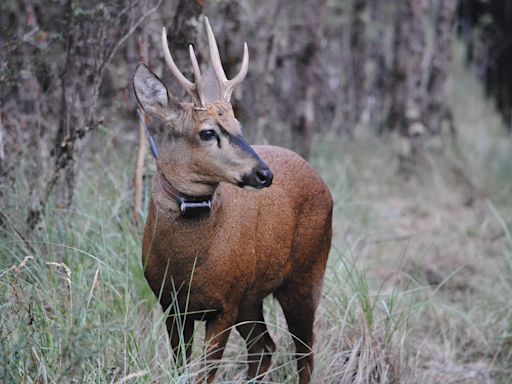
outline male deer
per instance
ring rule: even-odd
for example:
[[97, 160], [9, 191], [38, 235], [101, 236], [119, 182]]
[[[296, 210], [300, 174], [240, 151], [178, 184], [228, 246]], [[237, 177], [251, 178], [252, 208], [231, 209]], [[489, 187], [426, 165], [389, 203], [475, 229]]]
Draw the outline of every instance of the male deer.
[[[144, 64], [139, 64], [134, 75], [133, 84], [138, 103], [150, 115], [166, 123], [168, 127], [166, 136], [161, 142], [156, 174], [153, 179], [150, 206], [143, 239], [142, 259], [146, 279], [164, 309], [170, 311], [167, 327], [174, 353], [178, 351], [180, 341], [185, 343], [187, 360], [190, 355], [195, 320], [206, 320], [206, 373], [199, 380], [212, 382], [216, 371], [213, 362], [221, 358], [233, 325], [247, 342], [249, 358], [248, 378], [261, 379], [269, 368], [275, 345], [264, 322], [262, 304], [264, 298], [272, 293], [281, 305], [290, 331], [294, 336], [300, 384], [308, 383], [313, 369], [313, 325], [331, 241], [332, 197], [327, 187], [307, 162], [291, 151], [273, 146], [250, 146], [243, 137], [240, 124], [235, 117], [230, 102], [230, 95], [246, 76], [248, 68], [248, 51], [246, 43], [240, 72], [231, 80], [227, 79], [221, 64], [217, 45], [211, 27], [205, 17], [212, 68], [202, 75], [191, 45], [189, 49], [196, 83], [188, 81], [176, 66], [169, 51], [165, 29], [162, 34], [164, 56], [170, 70], [193, 99], [194, 103], [181, 103], [168, 93], [166, 86]], [[253, 194], [245, 189], [262, 190]]]

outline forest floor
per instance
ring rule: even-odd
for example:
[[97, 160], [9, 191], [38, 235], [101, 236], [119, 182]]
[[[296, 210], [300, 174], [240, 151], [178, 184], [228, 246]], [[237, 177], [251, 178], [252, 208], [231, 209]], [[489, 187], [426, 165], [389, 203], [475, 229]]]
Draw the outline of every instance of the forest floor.
[[[512, 239], [510, 230], [512, 186], [512, 146], [492, 105], [486, 102], [482, 91], [468, 72], [459, 71], [452, 81], [450, 92], [454, 102], [453, 111], [458, 130], [456, 139], [445, 136], [431, 143], [424, 160], [427, 165], [414, 177], [397, 176], [398, 164], [396, 153], [399, 144], [397, 138], [362, 134], [354, 141], [321, 140], [317, 148], [319, 154], [317, 162], [335, 194], [334, 249], [355, 264], [369, 285], [374, 321], [386, 322], [392, 313], [400, 319], [394, 326], [395, 337], [404, 339], [384, 352], [368, 352], [377, 362], [405, 352], [406, 360], [389, 360], [387, 381], [418, 383], [509, 383], [512, 376], [512, 306], [508, 297], [512, 287]], [[379, 326], [369, 327], [369, 334], [379, 340]], [[382, 381], [369, 373], [364, 380], [353, 382]], [[351, 382], [356, 376], [342, 376], [340, 382]], [[370, 318], [362, 300], [360, 311]], [[390, 299], [397, 307], [390, 309], [385, 302]], [[376, 310], [380, 304], [386, 307], [383, 314]], [[361, 284], [354, 294], [361, 295]]]
[[[398, 164], [386, 140], [368, 137], [363, 140], [337, 145], [345, 160], [334, 172], [331, 180], [338, 180], [332, 187], [336, 191], [334, 248], [355, 264], [369, 285], [374, 321], [386, 322], [387, 307], [380, 315], [377, 307], [393, 296], [397, 298], [394, 316], [399, 318], [394, 337], [405, 339], [386, 347], [386, 351], [372, 350], [376, 346], [370, 342], [374, 367], [380, 359], [389, 361], [387, 380], [365, 378], [357, 382], [394, 382], [423, 383], [507, 383], [512, 375], [512, 336], [510, 324], [512, 309], [507, 297], [512, 281], [512, 239], [506, 223], [511, 217], [507, 198], [510, 185], [496, 183], [495, 175], [475, 173], [480, 160], [466, 163], [464, 157], [447, 159], [451, 154], [440, 153], [430, 157], [430, 167], [419, 176], [407, 180], [396, 175]], [[390, 329], [388, 324], [381, 330], [375, 324], [368, 333], [378, 339]], [[386, 360], [405, 353], [408, 357], [403, 360]], [[342, 376], [341, 382], [351, 382], [353, 377]], [[359, 312], [366, 312], [363, 304]]]
[[[450, 87], [458, 133], [455, 146], [450, 138], [435, 139], [426, 157], [428, 166], [419, 174], [406, 180], [397, 174], [396, 137], [360, 133], [354, 140], [317, 136], [312, 162], [331, 188], [335, 200], [333, 244], [315, 327], [315, 383], [509, 383], [512, 376], [512, 237], [509, 225], [512, 221], [512, 147], [499, 118], [470, 73], [459, 70]], [[30, 244], [23, 241], [8, 225], [0, 229], [0, 381], [7, 383], [186, 383], [197, 374], [201, 361], [201, 326], [196, 337], [192, 362], [180, 371], [173, 363], [164, 324], [165, 317], [143, 277], [140, 261], [140, 228], [131, 223], [132, 180], [130, 155], [116, 147], [116, 133], [101, 131], [102, 146], [83, 162], [75, 207], [67, 212], [51, 204], [45, 215], [43, 224]], [[279, 307], [272, 298], [265, 302], [265, 317], [278, 348], [266, 382], [287, 383], [296, 382], [292, 342]], [[219, 382], [244, 383], [246, 350], [240, 337], [233, 331], [217, 377]], [[23, 208], [12, 195], [11, 225], [18, 225]]]

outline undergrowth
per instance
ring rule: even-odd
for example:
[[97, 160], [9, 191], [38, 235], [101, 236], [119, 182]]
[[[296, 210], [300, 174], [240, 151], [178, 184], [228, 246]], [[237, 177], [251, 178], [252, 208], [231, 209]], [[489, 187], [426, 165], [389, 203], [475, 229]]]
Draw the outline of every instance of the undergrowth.
[[[472, 104], [479, 107], [466, 111], [466, 101], [455, 108], [455, 119], [461, 124], [460, 139], [462, 151], [470, 159], [465, 164], [477, 191], [471, 203], [453, 180], [446, 180], [446, 170], [433, 161], [432, 183], [404, 183], [394, 176], [395, 169], [392, 138], [370, 136], [350, 142], [329, 138], [316, 140], [313, 162], [330, 187], [334, 197], [334, 238], [315, 326], [315, 383], [508, 383], [512, 373], [512, 300], [512, 241], [507, 195], [509, 190], [510, 144], [504, 147], [502, 138], [481, 140], [479, 134], [492, 119], [484, 117], [494, 113], [465, 71], [458, 74], [453, 87], [454, 99], [462, 100], [458, 92], [473, 96]], [[165, 316], [144, 278], [140, 260], [140, 228], [131, 223], [131, 175], [127, 168], [131, 156], [112, 147], [112, 141], [106, 140], [102, 150], [91, 153], [82, 170], [73, 210], [65, 211], [50, 203], [40, 228], [28, 242], [12, 229], [22, 217], [23, 190], [6, 200], [12, 222], [0, 227], [0, 381], [6, 383], [187, 383], [201, 372], [203, 328], [197, 329], [191, 362], [180, 369], [174, 362], [165, 328]], [[269, 297], [265, 302], [265, 318], [278, 350], [273, 354], [273, 365], [263, 382], [291, 383], [296, 381], [293, 343], [278, 303]], [[245, 383], [246, 355], [243, 340], [233, 331], [217, 375], [217, 382]], [[486, 159], [493, 159], [492, 172], [482, 177]]]

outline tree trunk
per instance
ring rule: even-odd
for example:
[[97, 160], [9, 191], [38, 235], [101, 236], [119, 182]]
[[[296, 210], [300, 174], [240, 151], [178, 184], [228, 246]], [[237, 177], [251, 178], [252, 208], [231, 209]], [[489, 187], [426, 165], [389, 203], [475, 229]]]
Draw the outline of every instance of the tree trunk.
[[378, 0], [369, 0], [368, 5], [368, 24], [373, 27], [367, 32], [368, 44], [368, 62], [367, 64], [370, 68], [367, 83], [367, 87], [365, 95], [365, 112], [368, 124], [372, 128], [374, 132], [382, 133], [382, 129], [386, 121], [386, 100], [390, 87], [391, 89], [390, 80], [389, 69], [386, 63], [385, 50], [386, 49], [382, 42], [386, 27], [386, 21], [385, 6]]
[[288, 32], [290, 44], [293, 48], [295, 53], [293, 58], [295, 65], [292, 86], [293, 91], [291, 95], [293, 117], [291, 122], [292, 148], [306, 159], [310, 157], [311, 143], [315, 129], [315, 113], [317, 100], [322, 88], [322, 71], [321, 62], [322, 42], [324, 35], [326, 4], [326, 0], [309, 0], [301, 7], [294, 3], [291, 12], [295, 11], [293, 21], [303, 21], [303, 23], [290, 25]]
[[395, 33], [394, 48], [395, 54], [393, 64], [393, 86], [391, 90], [391, 106], [388, 121], [389, 130], [398, 130], [401, 140], [401, 147], [399, 157], [400, 162], [399, 170], [407, 174], [415, 172], [419, 164], [422, 153], [423, 143], [426, 130], [423, 121], [424, 115], [423, 82], [425, 71], [423, 63], [426, 47], [425, 33], [426, 35], [427, 0], [408, 0], [400, 2], [395, 22]]
[[443, 123], [447, 122], [452, 133], [454, 132], [454, 127], [452, 119], [451, 111], [447, 103], [445, 91], [445, 86], [452, 58], [452, 45], [454, 30], [454, 20], [457, 7], [457, 0], [441, 0], [437, 2], [436, 12], [437, 16], [435, 24], [435, 35], [434, 46], [429, 69], [429, 77], [427, 85], [427, 102], [425, 118], [425, 122], [429, 132], [436, 134], [441, 132]]
[[366, 76], [366, 61], [368, 58], [368, 39], [366, 35], [366, 24], [367, 0], [355, 0], [353, 3], [352, 18], [350, 33], [350, 64], [348, 70], [351, 75], [348, 79], [349, 96], [348, 101], [349, 108], [347, 118], [348, 127], [347, 132], [353, 135], [356, 127], [360, 122], [367, 97]]
[[78, 4], [69, 0], [66, 7], [66, 25], [63, 35], [65, 43], [64, 69], [60, 74], [60, 103], [58, 127], [52, 151], [54, 162], [38, 202], [29, 209], [26, 221], [30, 230], [34, 229], [39, 223], [43, 212], [56, 185], [60, 183], [64, 196], [62, 206], [67, 207], [71, 204], [75, 183], [76, 171], [75, 173], [76, 148], [85, 135], [102, 123], [102, 119], [96, 116], [97, 105], [101, 86], [106, 69], [116, 52], [147, 16], [153, 12], [160, 6], [161, 0], [157, 0], [155, 5], [146, 12], [126, 12], [133, 6], [129, 3], [126, 8], [117, 8], [115, 4], [110, 8], [94, 2], [82, 2]]

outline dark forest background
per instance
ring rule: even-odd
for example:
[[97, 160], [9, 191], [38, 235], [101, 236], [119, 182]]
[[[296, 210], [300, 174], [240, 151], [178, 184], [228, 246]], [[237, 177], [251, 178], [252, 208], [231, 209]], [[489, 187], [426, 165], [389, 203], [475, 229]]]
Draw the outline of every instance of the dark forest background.
[[314, 135], [328, 133], [354, 139], [364, 130], [379, 134], [396, 131], [402, 140], [399, 169], [406, 174], [414, 173], [421, 162], [423, 148], [431, 136], [458, 134], [444, 89], [452, 60], [453, 39], [463, 40], [467, 48], [467, 65], [474, 68], [508, 126], [512, 126], [512, 76], [509, 67], [512, 60], [512, 5], [505, 1], [455, 0], [427, 0], [395, 2], [364, 0], [342, 1], [325, 0], [285, 1], [159, 1], [139, 0], [102, 2], [94, 1], [7, 1], [2, 2], [0, 16], [0, 123], [0, 194], [13, 193], [17, 181], [16, 168], [23, 163], [30, 192], [26, 221], [31, 229], [36, 225], [47, 202], [57, 186], [60, 204], [70, 206], [82, 152], [92, 149], [100, 131], [106, 129], [111, 133], [109, 140], [132, 143], [135, 158], [138, 127], [130, 81], [136, 63], [143, 61], [164, 78], [177, 96], [184, 97], [184, 93], [163, 65], [159, 30], [167, 25], [170, 40], [180, 68], [190, 76], [187, 47], [190, 42], [198, 49], [200, 62], [206, 57], [202, 18], [206, 14], [210, 16], [219, 41], [223, 61], [228, 73], [235, 73], [240, 61], [243, 40], [250, 44], [250, 74], [234, 98], [234, 108], [252, 142], [277, 144], [290, 147], [308, 159]]

